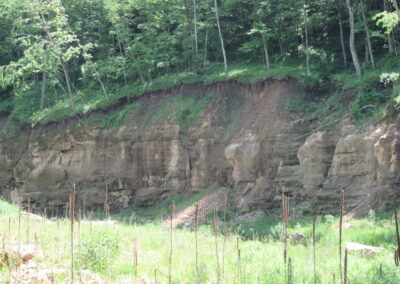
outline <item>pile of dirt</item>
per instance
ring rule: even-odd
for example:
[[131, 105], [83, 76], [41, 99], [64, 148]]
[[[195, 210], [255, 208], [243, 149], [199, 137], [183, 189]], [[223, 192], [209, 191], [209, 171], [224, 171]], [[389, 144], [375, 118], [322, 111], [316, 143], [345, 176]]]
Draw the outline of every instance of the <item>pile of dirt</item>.
[[[227, 188], [221, 188], [209, 194], [208, 194], [198, 201], [197, 205], [198, 207], [198, 224], [205, 223], [207, 217], [215, 211], [213, 210], [223, 210], [227, 197]], [[172, 223], [173, 228], [181, 226], [189, 226], [195, 223], [196, 205], [193, 205], [188, 207], [181, 211], [177, 212], [173, 218]], [[164, 220], [164, 226], [170, 226], [171, 222], [171, 217]]]

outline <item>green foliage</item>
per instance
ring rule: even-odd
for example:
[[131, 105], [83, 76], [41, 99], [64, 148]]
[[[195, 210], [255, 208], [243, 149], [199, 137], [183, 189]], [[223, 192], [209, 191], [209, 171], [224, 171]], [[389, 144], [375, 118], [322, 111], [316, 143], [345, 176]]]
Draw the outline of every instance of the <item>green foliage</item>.
[[[383, 94], [373, 89], [372, 90], [362, 91], [358, 92], [354, 101], [351, 102], [350, 106], [350, 110], [353, 116], [358, 120], [362, 120], [366, 118], [370, 118], [376, 115], [376, 109], [379, 109], [384, 103], [388, 101], [388, 98]], [[379, 117], [373, 117], [376, 119]]]
[[308, 118], [312, 119], [315, 123], [311, 125], [310, 130], [311, 130], [317, 127], [321, 127], [325, 129], [329, 129], [333, 127], [337, 124], [337, 120], [343, 117], [347, 112], [347, 107], [343, 101], [343, 93], [338, 91], [327, 97], [315, 98], [308, 96], [304, 93], [296, 94], [292, 94], [291, 96], [287, 96], [280, 107], [280, 110], [284, 112], [299, 112], [307, 115]]
[[120, 250], [120, 244], [119, 246], [120, 239], [118, 235], [114, 233], [110, 230], [111, 231], [94, 231], [89, 234], [83, 236], [81, 240], [80, 244], [78, 248], [76, 258], [77, 266], [82, 269], [89, 269], [98, 272], [105, 272], [107, 268], [113, 264], [119, 256]]
[[371, 209], [370, 209], [368, 213], [368, 221], [372, 223], [372, 224], [376, 224], [377, 220], [377, 216], [375, 210]]
[[[395, 246], [395, 230], [388, 230], [384, 227], [389, 225], [387, 219], [381, 219], [374, 211], [370, 211], [367, 219], [357, 220], [350, 222], [350, 228], [344, 232], [345, 241], [357, 242], [363, 244], [374, 246]], [[282, 237], [282, 226], [278, 220], [265, 215], [257, 218], [253, 221], [243, 221], [232, 226], [232, 231], [240, 235], [246, 239], [259, 239], [269, 241], [280, 241]], [[336, 241], [337, 237], [336, 231], [331, 229], [338, 227], [339, 222], [338, 217], [330, 215], [325, 215], [317, 219], [317, 224], [316, 239], [321, 244], [328, 244]], [[312, 218], [307, 217], [300, 221], [291, 222], [288, 229], [289, 236], [293, 235], [297, 232], [301, 232], [305, 237], [302, 244], [307, 246], [311, 245], [310, 241], [312, 238]]]
[[225, 96], [221, 96], [216, 99], [216, 104], [218, 111], [216, 117], [216, 123], [224, 126], [225, 128], [224, 135], [225, 133], [225, 139], [230, 139], [235, 132], [233, 131], [240, 126], [241, 119], [245, 113], [243, 111], [245, 102], [243, 97], [238, 97], [230, 96], [229, 98]]
[[11, 117], [8, 117], [5, 122], [3, 127], [1, 131], [1, 134], [5, 135], [7, 137], [12, 137], [16, 136], [20, 134], [22, 130], [21, 128], [21, 124], [17, 121]]
[[[157, 282], [167, 281], [170, 251], [170, 240], [169, 229], [158, 222], [150, 222], [128, 224], [118, 222], [108, 227], [103, 223], [84, 218], [80, 224], [81, 246], [76, 246], [75, 255], [79, 266], [75, 266], [76, 279], [79, 279], [79, 270], [86, 268], [91, 270], [91, 275], [98, 271], [99, 282], [125, 283], [130, 282], [137, 272], [136, 279], [149, 279], [157, 268]], [[216, 262], [215, 241], [216, 241], [221, 264], [224, 256], [224, 283], [238, 283], [238, 244], [240, 251], [240, 271], [243, 281], [250, 283], [287, 283], [282, 256], [283, 248], [279, 221], [270, 216], [264, 216], [252, 221], [247, 221], [248, 234], [244, 237], [231, 231], [225, 237], [220, 230], [216, 237], [210, 219], [207, 224], [199, 226], [197, 234], [198, 261], [201, 280], [207, 283], [218, 283]], [[357, 220], [350, 220], [343, 231], [343, 242], [356, 242], [367, 245], [382, 246], [384, 250], [370, 257], [356, 252], [348, 252], [348, 278], [350, 283], [365, 283], [394, 284], [400, 282], [400, 273], [393, 260], [393, 252], [397, 246], [393, 214], [387, 213], [383, 214], [375, 213], [376, 218], [365, 218]], [[20, 232], [30, 231], [35, 232], [43, 247], [43, 256], [35, 259], [39, 266], [50, 269], [55, 266], [68, 268], [70, 264], [70, 256], [69, 251], [70, 239], [65, 237], [70, 231], [70, 221], [61, 219], [56, 221], [45, 219], [44, 222], [21, 222]], [[291, 259], [293, 271], [293, 283], [313, 283], [312, 216], [306, 216], [300, 220], [290, 220], [289, 228], [288, 255]], [[316, 227], [316, 261], [317, 283], [331, 283], [332, 273], [336, 271], [336, 280], [339, 274], [338, 238], [339, 220], [338, 216], [318, 216]], [[196, 283], [195, 255], [196, 250], [195, 233], [192, 228], [173, 229], [172, 283]], [[19, 226], [10, 226], [10, 233], [6, 228], [3, 233], [6, 245], [26, 241], [26, 234], [19, 234]], [[8, 224], [10, 217], [13, 225], [18, 223], [18, 214], [12, 216], [0, 213], [0, 224]], [[182, 197], [176, 203], [179, 210], [195, 205], [196, 201], [186, 202], [186, 198]], [[61, 274], [54, 270], [54, 278], [56, 282], [69, 282], [69, 274]], [[0, 281], [8, 284], [9, 271], [7, 267], [0, 271]], [[291, 237], [299, 231], [306, 237], [298, 242], [291, 241]], [[134, 251], [138, 251], [137, 271], [133, 265]], [[167, 207], [172, 201], [164, 201], [162, 207]], [[82, 274], [82, 281], [88, 281]], [[263, 226], [270, 227], [268, 232]], [[116, 221], [120, 215], [115, 215]], [[147, 209], [152, 211], [153, 207]]]
[[140, 102], [136, 102], [128, 105], [124, 107], [120, 110], [117, 110], [110, 114], [109, 113], [103, 114], [97, 114], [92, 117], [93, 121], [99, 125], [100, 129], [104, 130], [108, 130], [110, 133], [115, 131], [128, 119], [132, 112], [142, 107], [142, 103]]
[[0, 215], [13, 216], [17, 215], [19, 211], [19, 210], [18, 206], [14, 205], [11, 204], [5, 201], [1, 200], [0, 201]]
[[398, 24], [399, 22], [399, 18], [397, 14], [397, 12], [389, 12], [385, 11], [375, 15], [373, 18], [376, 21], [377, 25], [378, 25], [384, 28], [386, 34], [390, 34], [393, 30]]
[[[57, 0], [35, 1], [24, 0], [16, 1], [0, 0], [0, 23], [3, 28], [0, 32], [2, 40], [0, 44], [0, 112], [11, 112], [14, 118], [30, 124], [54, 122], [79, 114], [83, 114], [117, 104], [121, 98], [138, 97], [148, 92], [201, 81], [206, 85], [219, 81], [230, 80], [253, 84], [268, 78], [293, 77], [309, 88], [316, 88], [334, 80], [339, 86], [340, 90], [373, 88], [381, 73], [397, 72], [400, 63], [400, 59], [387, 51], [388, 32], [392, 34], [391, 38], [397, 43], [398, 32], [395, 28], [398, 24], [398, 16], [390, 6], [396, 3], [388, 1], [386, 8], [381, 1], [366, 2], [367, 24], [372, 36], [372, 46], [376, 60], [377, 70], [370, 70], [371, 64], [365, 59], [362, 76], [356, 76], [351, 68], [343, 71], [341, 36], [338, 27], [338, 12], [340, 16], [344, 31], [348, 30], [347, 11], [344, 4], [335, 0], [299, 1], [230, 0], [221, 2], [219, 8], [221, 25], [229, 64], [229, 73], [224, 73], [220, 42], [211, 1], [197, 1], [195, 10], [192, 2], [180, 0], [124, 1], [100, 0], [84, 0], [62, 1]], [[186, 108], [176, 118], [186, 128], [196, 113]], [[363, 38], [357, 37], [355, 47], [360, 58], [365, 57], [365, 46]], [[361, 14], [361, 4], [353, 3], [355, 14]], [[194, 46], [194, 28], [196, 24], [198, 51]], [[266, 51], [269, 55], [270, 69], [265, 69]], [[42, 87], [44, 91], [44, 109], [40, 108]], [[306, 70], [306, 58], [309, 58], [310, 76]], [[362, 30], [364, 26], [358, 21], [357, 28]], [[309, 44], [304, 43], [307, 32]], [[350, 66], [350, 55], [347, 60]]]
[[[340, 92], [336, 92], [331, 96], [322, 102], [321, 102], [317, 109], [316, 107], [315, 113], [320, 121], [325, 122], [325, 120], [329, 120], [333, 123], [332, 119], [339, 119], [345, 115], [346, 113], [346, 107], [344, 102], [343, 101], [343, 94]], [[331, 127], [334, 124], [330, 124]]]
[[380, 82], [384, 84], [386, 86], [390, 84], [392, 84], [398, 81], [400, 74], [395, 72], [391, 72], [393, 73], [382, 73], [380, 77]]
[[269, 240], [273, 241], [277, 241], [281, 240], [282, 234], [282, 227], [278, 220], [267, 216], [261, 216], [257, 217], [255, 221], [243, 221], [235, 224], [231, 227], [231, 231], [241, 236], [246, 239], [260, 239], [268, 241]]
[[169, 98], [162, 102], [161, 103], [148, 120], [148, 124], [159, 124], [175, 122], [179, 124], [183, 128], [190, 126], [198, 117], [203, 111], [213, 97], [213, 93], [202, 97], [191, 96], [189, 95], [180, 95]]
[[14, 105], [12, 101], [13, 100], [7, 99], [5, 100], [0, 102], [0, 113], [9, 113], [12, 109]]

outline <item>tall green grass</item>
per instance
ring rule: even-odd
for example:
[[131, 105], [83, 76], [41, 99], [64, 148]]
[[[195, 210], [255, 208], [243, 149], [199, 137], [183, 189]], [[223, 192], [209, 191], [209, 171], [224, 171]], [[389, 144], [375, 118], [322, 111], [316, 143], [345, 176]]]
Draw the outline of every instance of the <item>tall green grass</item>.
[[[155, 269], [159, 283], [168, 283], [169, 252], [169, 228], [157, 222], [138, 223], [134, 220], [105, 224], [84, 218], [75, 234], [77, 271], [82, 268], [88, 269], [105, 281], [119, 283], [131, 282], [134, 277], [135, 268], [133, 260], [135, 250], [138, 256], [137, 269], [137, 281], [153, 282]], [[258, 220], [242, 223], [241, 231], [235, 230], [235, 217], [229, 221], [230, 232], [225, 240], [225, 254], [223, 283], [286, 283], [285, 269], [282, 257], [282, 243], [279, 237], [279, 223], [272, 217], [260, 216]], [[400, 272], [393, 262], [393, 251], [396, 245], [393, 219], [372, 218], [349, 221], [343, 232], [344, 241], [359, 242], [368, 245], [380, 245], [385, 249], [374, 256], [365, 256], [359, 253], [350, 253], [348, 261], [348, 283], [400, 283]], [[70, 228], [69, 220], [47, 220], [40, 222], [32, 220], [28, 223], [23, 215], [21, 225], [21, 231], [25, 232], [29, 223], [30, 242], [34, 243], [37, 235], [37, 243], [43, 255], [36, 258], [35, 262], [56, 271], [54, 277], [59, 281], [68, 281], [68, 275], [56, 270], [68, 267], [70, 256], [68, 246], [70, 241], [66, 237]], [[338, 216], [320, 216], [317, 221], [316, 234], [317, 283], [332, 283], [334, 273], [339, 280], [338, 261]], [[293, 268], [293, 283], [313, 283], [312, 217], [307, 217], [301, 220], [291, 221], [288, 229], [289, 237], [299, 231], [306, 237], [298, 242], [289, 241], [288, 255], [291, 259]], [[192, 227], [173, 229], [172, 283], [196, 283], [195, 246], [195, 234]], [[202, 283], [217, 283], [218, 274], [216, 264], [215, 237], [211, 219], [209, 225], [201, 225], [198, 232], [198, 256], [199, 278]], [[18, 237], [18, 226], [11, 226], [8, 233], [8, 221], [17, 224], [18, 216], [3, 212], [16, 212], [17, 208], [0, 201], [0, 219], [1, 229], [6, 245], [16, 241]], [[157, 216], [160, 210], [166, 210], [172, 200], [167, 200], [146, 212], [135, 212], [152, 216]], [[200, 196], [190, 199], [182, 197], [177, 199], [178, 211], [196, 203]], [[222, 257], [223, 236], [220, 230], [217, 239], [219, 256]], [[8, 268], [4, 267], [0, 269], [0, 281], [8, 281]], [[238, 243], [241, 257], [240, 270], [241, 279], [239, 280], [237, 247]], [[22, 241], [26, 241], [26, 236], [22, 234]], [[128, 215], [138, 209], [132, 208]]]
[[19, 211], [19, 207], [15, 205], [13, 205], [5, 201], [1, 200], [0, 201], [0, 215], [7, 216], [13, 216], [17, 215]]

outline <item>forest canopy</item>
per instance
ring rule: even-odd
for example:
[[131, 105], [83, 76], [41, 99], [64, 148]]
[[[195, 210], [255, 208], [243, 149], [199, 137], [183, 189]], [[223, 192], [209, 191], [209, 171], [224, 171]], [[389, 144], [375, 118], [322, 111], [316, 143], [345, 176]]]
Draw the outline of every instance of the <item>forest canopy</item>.
[[398, 25], [400, 13], [396, 0], [320, 0], [314, 1], [244, 0], [57, 0], [0, 0], [1, 41], [0, 46], [0, 111], [10, 113], [23, 123], [34, 123], [50, 117], [55, 120], [77, 113], [82, 113], [112, 104], [121, 97], [138, 95], [146, 91], [194, 81], [210, 81], [241, 76], [250, 82], [257, 80], [260, 74], [287, 74], [296, 76], [314, 84], [333, 79], [336, 74], [347, 72], [362, 76], [371, 70], [390, 73], [398, 68]]

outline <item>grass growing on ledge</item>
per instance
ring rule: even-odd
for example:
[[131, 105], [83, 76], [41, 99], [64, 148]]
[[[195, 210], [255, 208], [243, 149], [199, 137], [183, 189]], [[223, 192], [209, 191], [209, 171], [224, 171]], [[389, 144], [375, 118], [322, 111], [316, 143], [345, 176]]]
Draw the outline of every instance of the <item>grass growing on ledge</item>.
[[117, 110], [111, 113], [103, 114], [98, 113], [93, 116], [92, 119], [96, 124], [98, 124], [100, 129], [102, 130], [106, 130], [110, 133], [111, 133], [117, 130], [129, 117], [134, 111], [141, 108], [143, 103], [139, 102], [135, 102], [130, 104], [129, 104], [119, 110]]
[[[221, 81], [234, 80], [239, 83], [252, 84], [262, 81], [268, 78], [296, 78], [299, 82], [308, 87], [322, 86], [328, 82], [335, 84], [340, 95], [350, 91], [355, 96], [345, 99], [347, 108], [348, 100], [353, 101], [358, 93], [368, 93], [379, 85], [379, 78], [382, 73], [395, 71], [400, 63], [393, 59], [384, 57], [378, 61], [376, 70], [366, 68], [361, 76], [357, 76], [350, 68], [339, 73], [329, 74], [327, 70], [320, 70], [312, 65], [311, 76], [307, 76], [303, 62], [297, 61], [288, 61], [284, 63], [272, 64], [271, 69], [265, 69], [263, 65], [255, 64], [232, 63], [229, 67], [229, 72], [225, 73], [222, 63], [209, 64], [207, 68], [197, 73], [191, 72], [184, 72], [165, 75], [144, 83], [137, 81], [129, 82], [126, 86], [111, 83], [107, 86], [108, 96], [104, 95], [101, 89], [94, 87], [78, 86], [74, 96], [74, 107], [72, 107], [69, 100], [58, 93], [59, 101], [50, 102], [47, 108], [40, 110], [37, 96], [30, 93], [27, 100], [24, 96], [14, 98], [14, 102], [4, 101], [0, 107], [0, 111], [11, 111], [12, 116], [22, 122], [34, 125], [58, 121], [76, 115], [86, 114], [95, 110], [104, 109], [117, 104], [122, 99], [129, 98], [133, 100], [142, 96], [149, 92], [160, 90], [166, 90], [186, 84], [199, 83], [206, 85]], [[381, 117], [381, 115], [372, 115], [368, 110], [362, 117]], [[377, 109], [386, 104], [386, 99]], [[306, 106], [310, 102], [305, 102]]]
[[171, 74], [156, 78], [149, 82], [143, 83], [139, 81], [131, 82], [127, 86], [117, 85], [108, 86], [108, 97], [104, 96], [101, 90], [92, 88], [87, 89], [83, 88], [77, 90], [74, 99], [74, 107], [71, 106], [70, 102], [66, 97], [44, 109], [40, 111], [38, 102], [32, 99], [27, 101], [22, 98], [16, 98], [14, 105], [18, 106], [13, 109], [10, 107], [11, 102], [6, 102], [8, 112], [11, 109], [12, 116], [24, 123], [35, 124], [40, 123], [45, 124], [51, 122], [56, 122], [71, 116], [79, 114], [84, 114], [99, 109], [104, 109], [117, 103], [123, 98], [136, 98], [153, 91], [168, 89], [184, 84], [196, 83], [199, 82], [208, 85], [219, 81], [230, 80], [234, 80], [238, 82], [252, 84], [263, 80], [267, 78], [272, 78], [293, 77], [306, 84], [313, 84], [318, 81], [318, 77], [307, 78], [303, 67], [295, 64], [291, 65], [275, 64], [270, 70], [265, 69], [263, 65], [247, 64], [232, 64], [227, 74], [224, 73], [222, 64], [210, 64], [207, 68], [200, 73], [186, 72]]
[[200, 115], [211, 100], [214, 94], [210, 94], [203, 97], [200, 97], [188, 95], [180, 95], [169, 98], [164, 101], [152, 112], [150, 116], [147, 120], [147, 124], [155, 124], [174, 123], [178, 123], [181, 128], [185, 128], [191, 125], [198, 117]]

